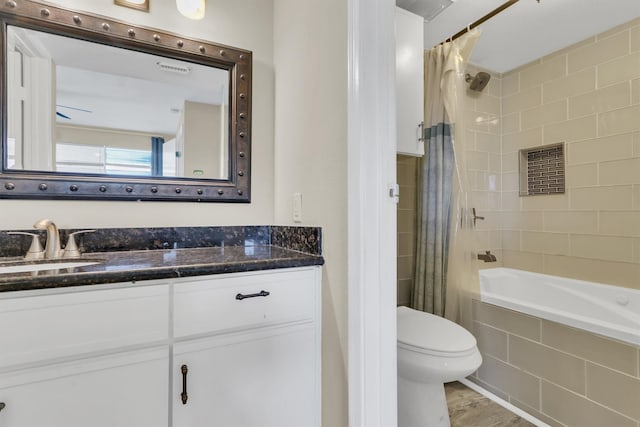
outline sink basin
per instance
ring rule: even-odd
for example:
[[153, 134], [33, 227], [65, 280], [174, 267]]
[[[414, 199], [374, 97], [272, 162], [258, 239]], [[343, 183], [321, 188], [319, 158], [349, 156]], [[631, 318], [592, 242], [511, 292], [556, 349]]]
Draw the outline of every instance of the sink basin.
[[28, 272], [33, 272], [45, 270], [50, 270], [67, 269], [97, 264], [101, 261], [72, 260], [67, 261], [50, 261], [38, 263], [26, 263], [7, 265], [0, 265], [0, 274], [6, 274]]

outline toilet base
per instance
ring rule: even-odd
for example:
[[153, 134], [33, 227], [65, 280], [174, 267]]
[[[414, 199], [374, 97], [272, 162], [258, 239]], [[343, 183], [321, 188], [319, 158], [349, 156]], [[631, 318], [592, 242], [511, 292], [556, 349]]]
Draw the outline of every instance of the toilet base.
[[422, 383], [411, 381], [398, 376], [398, 427], [450, 427], [450, 422], [444, 387], [443, 383]]

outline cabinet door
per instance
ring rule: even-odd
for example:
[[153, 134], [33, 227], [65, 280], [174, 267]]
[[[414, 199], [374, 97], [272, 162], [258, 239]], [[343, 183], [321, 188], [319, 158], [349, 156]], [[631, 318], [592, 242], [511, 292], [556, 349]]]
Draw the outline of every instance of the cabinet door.
[[424, 142], [419, 140], [422, 136], [422, 129], [420, 125], [424, 119], [424, 71], [423, 32], [424, 21], [422, 17], [396, 7], [395, 23], [396, 53], [397, 145], [397, 153], [415, 156], [424, 156]]
[[[320, 403], [319, 347], [314, 324], [273, 329], [256, 333], [237, 334], [177, 344], [174, 349], [173, 427], [223, 426], [228, 427], [300, 427], [320, 425]], [[186, 404], [182, 404], [183, 381], [184, 377], [181, 371], [183, 364], [186, 368]]]
[[6, 405], [0, 412], [0, 425], [4, 427], [121, 427], [168, 426], [168, 386], [169, 348], [165, 347], [106, 356], [0, 374], [0, 401]]

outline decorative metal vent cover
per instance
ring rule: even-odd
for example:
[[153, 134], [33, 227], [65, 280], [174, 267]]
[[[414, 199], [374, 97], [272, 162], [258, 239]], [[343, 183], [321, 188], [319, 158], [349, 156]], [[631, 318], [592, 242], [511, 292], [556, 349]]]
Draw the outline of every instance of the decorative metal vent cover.
[[565, 172], [564, 149], [564, 143], [550, 145], [520, 150], [520, 196], [533, 195], [540, 195], [561, 194], [565, 193]]

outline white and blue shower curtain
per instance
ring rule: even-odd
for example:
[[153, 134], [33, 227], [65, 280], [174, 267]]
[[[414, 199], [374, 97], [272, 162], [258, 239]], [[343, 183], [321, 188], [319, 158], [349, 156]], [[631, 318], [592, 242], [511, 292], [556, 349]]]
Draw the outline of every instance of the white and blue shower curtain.
[[[460, 320], [459, 291], [474, 283], [473, 277], [475, 246], [469, 219], [465, 214], [468, 209], [468, 187], [464, 157], [463, 129], [461, 112], [464, 95], [464, 70], [471, 51], [479, 35], [479, 30], [473, 30], [457, 40], [439, 45], [425, 53], [425, 155], [419, 162], [417, 189], [416, 251], [413, 294], [411, 304], [413, 308], [453, 319]], [[477, 268], [475, 274], [477, 283]]]

